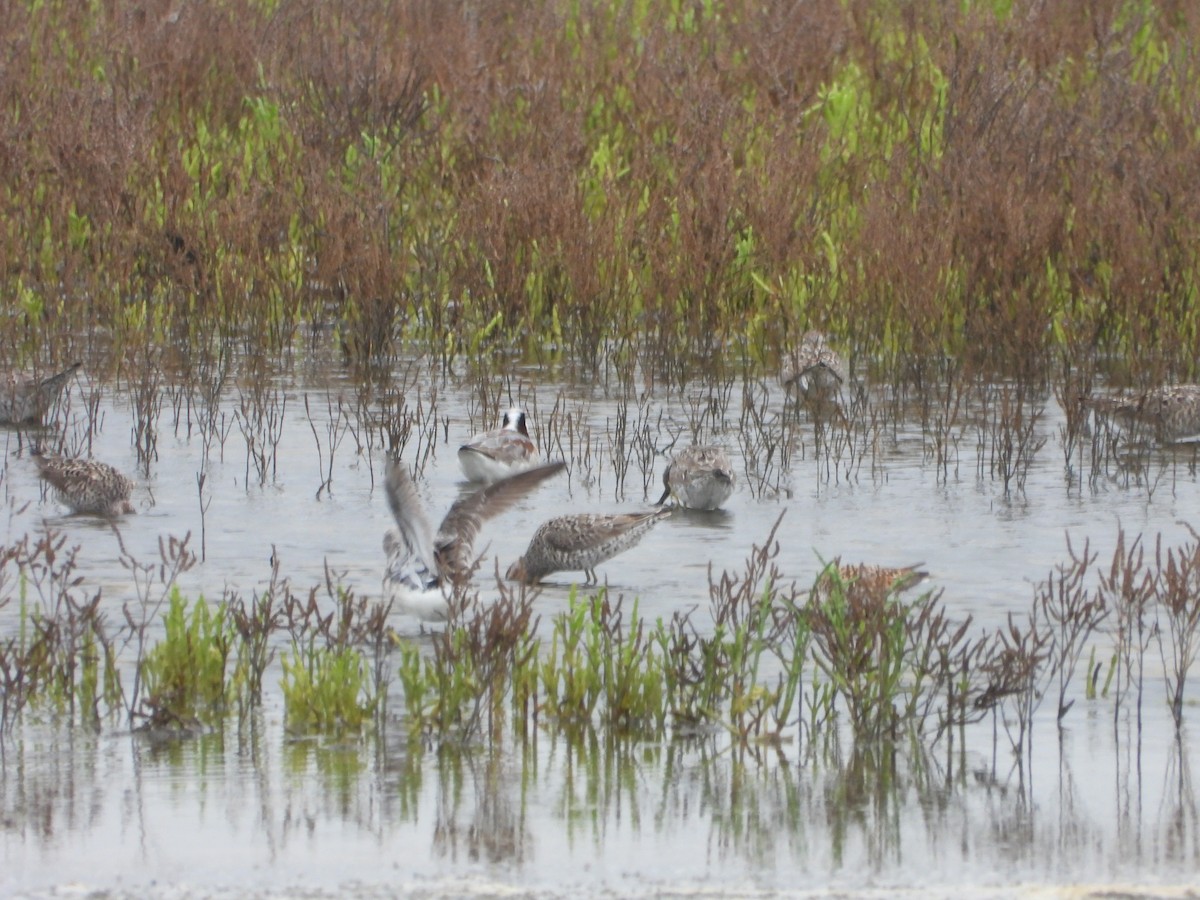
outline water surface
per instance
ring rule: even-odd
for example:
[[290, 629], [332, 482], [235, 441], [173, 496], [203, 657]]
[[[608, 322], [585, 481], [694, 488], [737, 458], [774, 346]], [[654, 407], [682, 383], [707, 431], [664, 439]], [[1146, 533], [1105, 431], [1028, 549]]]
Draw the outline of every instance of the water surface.
[[[733, 752], [722, 736], [659, 744], [580, 747], [546, 732], [477, 754], [413, 750], [396, 732], [353, 743], [289, 737], [277, 688], [269, 690], [262, 715], [197, 739], [163, 740], [109, 726], [96, 735], [27, 718], [5, 742], [0, 803], [0, 892], [69, 894], [78, 888], [134, 895], [329, 894], [499, 895], [518, 889], [546, 895], [879, 894], [1004, 896], [1041, 887], [1140, 884], [1163, 895], [1192, 882], [1200, 857], [1188, 724], [1178, 736], [1162, 698], [1161, 661], [1153, 649], [1140, 733], [1130, 710], [1114, 717], [1112, 699], [1078, 700], [1059, 733], [1048, 697], [1035, 721], [1032, 755], [1017, 767], [1007, 736], [988, 719], [966, 730], [967, 746], [856, 750], [847, 735], [814, 752], [800, 739], [755, 757]], [[719, 416], [705, 419], [701, 438], [726, 444], [737, 463], [740, 485], [722, 513], [675, 515], [634, 549], [598, 569], [612, 592], [635, 598], [651, 620], [695, 606], [701, 623], [708, 603], [709, 569], [741, 571], [750, 548], [765, 539], [781, 513], [778, 564], [786, 577], [808, 585], [825, 558], [899, 565], [924, 561], [949, 613], [982, 633], [1028, 612], [1035, 585], [1087, 539], [1107, 564], [1119, 531], [1183, 542], [1200, 498], [1192, 451], [1154, 451], [1134, 478], [1110, 466], [1097, 473], [1086, 450], [1063, 451], [1064, 414], [1049, 396], [1033, 432], [1046, 442], [1033, 458], [1022, 490], [1009, 490], [988, 470], [978, 418], [963, 414], [951, 465], [939, 467], [918, 416], [903, 416], [866, 436], [868, 451], [831, 452], [806, 414], [789, 410], [770, 384], [765, 408], [775, 424], [796, 415], [789, 465], [766, 476], [742, 424], [740, 384]], [[362, 403], [336, 371], [276, 379], [268, 390], [228, 385], [212, 410], [225, 417], [224, 440], [204, 437], [168, 399], [157, 423], [157, 454], [143, 470], [132, 445], [136, 400], [120, 388], [82, 380], [73, 395], [99, 392], [102, 424], [87, 436], [92, 454], [138, 476], [137, 515], [119, 522], [120, 538], [103, 521], [67, 515], [44, 493], [16, 432], [8, 432], [2, 485], [6, 542], [59, 530], [78, 548], [78, 569], [114, 618], [139, 596], [127, 564], [157, 562], [160, 537], [186, 535], [203, 561], [179, 580], [188, 597], [262, 590], [274, 559], [297, 587], [323, 584], [327, 568], [356, 594], [379, 596], [382, 537], [391, 520], [380, 488], [387, 452], [374, 424], [396, 407], [395, 395]], [[687, 442], [703, 387], [630, 401], [595, 388], [525, 381], [510, 398], [559, 421], [557, 447], [574, 446], [570, 472], [485, 528], [484, 594], [496, 559], [503, 571], [543, 519], [565, 512], [642, 509], [661, 492], [662, 454], [675, 436]], [[418, 481], [435, 521], [465, 486], [455, 459], [456, 446], [488, 422], [470, 385], [439, 385], [436, 427], [407, 445], [402, 458], [413, 465], [431, 444]], [[557, 574], [535, 603], [545, 628], [580, 574]], [[77, 401], [61, 413], [59, 433], [78, 445], [87, 429]], [[612, 448], [616, 422], [648, 442], [622, 454]], [[14, 602], [0, 609], [0, 633], [11, 634], [19, 617]], [[399, 633], [422, 642], [417, 622], [395, 617]], [[1101, 660], [1111, 653], [1111, 636], [1094, 639]], [[574, 443], [563, 440], [569, 413]]]

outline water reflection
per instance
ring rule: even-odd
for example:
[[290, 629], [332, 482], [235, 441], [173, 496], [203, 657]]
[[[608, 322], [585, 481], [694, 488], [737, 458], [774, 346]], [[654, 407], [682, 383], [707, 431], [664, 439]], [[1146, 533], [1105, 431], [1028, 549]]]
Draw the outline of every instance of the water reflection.
[[519, 757], [502, 753], [466, 754], [451, 750], [437, 754], [437, 798], [432, 846], [433, 856], [451, 863], [485, 863], [506, 868], [521, 868], [526, 862], [535, 861], [533, 834], [528, 821], [529, 812], [521, 786], [526, 777]]
[[[1200, 864], [1200, 831], [1186, 733], [1162, 746], [1117, 740], [1109, 724], [1095, 719], [1078, 732], [1043, 728], [1034, 739], [1033, 771], [1022, 777], [1005, 750], [879, 745], [856, 746], [829, 734], [816, 747], [756, 759], [733, 751], [719, 734], [651, 745], [605, 740], [593, 732], [570, 738], [540, 734], [492, 750], [444, 747], [439, 752], [374, 739], [354, 744], [289, 739], [270, 721], [186, 739], [150, 741], [136, 734], [102, 739], [53, 728], [28, 728], [22, 740], [6, 744], [2, 789], [4, 886], [30, 888], [71, 879], [100, 884], [133, 868], [149, 878], [223, 885], [252, 870], [272, 884], [343, 883], [345, 858], [354, 859], [354, 880], [385, 883], [399, 861], [410, 876], [435, 878], [449, 872], [503, 879], [533, 872], [544, 883], [574, 883], [581, 867], [608, 860], [601, 868], [615, 877], [704, 878], [729, 888], [742, 884], [800, 887], [832, 881], [848, 888], [876, 883], [965, 884], [991, 880], [1068, 882], [1143, 877], [1152, 865], [1155, 880], [1185, 882]], [[202, 860], [230, 859], [229, 875]]]

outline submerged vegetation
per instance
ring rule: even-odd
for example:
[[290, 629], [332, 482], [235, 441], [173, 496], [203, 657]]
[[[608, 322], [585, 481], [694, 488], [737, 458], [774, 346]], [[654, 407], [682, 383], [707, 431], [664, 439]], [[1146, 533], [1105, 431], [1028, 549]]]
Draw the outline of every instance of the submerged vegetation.
[[[1199, 12], [1181, 1], [1025, 2], [654, 3], [335, 4], [234, 1], [15, 5], [5, 22], [0, 224], [1, 290], [0, 357], [21, 363], [74, 357], [149, 389], [154, 368], [218, 366], [222, 344], [274, 355], [328, 340], [356, 367], [390, 362], [410, 339], [444, 363], [514, 343], [532, 360], [590, 367], [622, 355], [680, 379], [698, 363], [745, 356], [760, 373], [812, 322], [826, 329], [894, 384], [922, 377], [911, 361], [953, 355], [971, 372], [1046, 373], [1116, 357], [1114, 378], [1144, 382], [1196, 375], [1198, 200]], [[153, 453], [154, 432], [142, 431], [137, 445]]]

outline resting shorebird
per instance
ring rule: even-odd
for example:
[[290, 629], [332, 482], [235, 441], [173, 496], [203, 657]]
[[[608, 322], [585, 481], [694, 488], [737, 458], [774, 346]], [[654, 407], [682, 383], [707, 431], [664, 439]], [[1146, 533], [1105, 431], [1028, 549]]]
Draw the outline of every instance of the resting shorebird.
[[673, 457], [663, 473], [664, 492], [655, 505], [661, 505], [671, 496], [682, 507], [698, 510], [716, 510], [730, 497], [736, 482], [734, 471], [727, 452], [719, 447], [692, 445]]
[[1093, 395], [1082, 398], [1083, 404], [1099, 414], [1112, 416], [1125, 424], [1142, 423], [1153, 428], [1158, 440], [1165, 443], [1183, 443], [1200, 441], [1200, 384], [1176, 384], [1156, 387], [1140, 393], [1109, 395]]
[[595, 566], [634, 546], [661, 520], [672, 513], [667, 507], [646, 512], [610, 515], [588, 514], [567, 515], [549, 520], [538, 528], [523, 556], [509, 567], [506, 578], [533, 585], [551, 572], [581, 570], [585, 572], [588, 584], [597, 583]]
[[385, 533], [384, 542], [387, 564], [383, 580], [383, 593], [397, 611], [409, 613], [425, 621], [443, 621], [448, 617], [451, 598], [455, 589], [467, 585], [474, 567], [473, 544], [483, 521], [506, 510], [538, 484], [566, 468], [565, 462], [556, 461], [509, 476], [461, 497], [451, 506], [435, 535], [407, 470], [399, 461], [390, 465], [386, 481], [386, 496], [397, 527]]
[[134, 484], [132, 480], [110, 465], [95, 460], [48, 457], [36, 449], [30, 453], [38, 466], [40, 477], [55, 488], [58, 499], [75, 513], [92, 514], [110, 517], [135, 512], [130, 497]]
[[539, 460], [537, 447], [529, 435], [525, 412], [517, 407], [505, 412], [501, 428], [479, 434], [459, 448], [458, 457], [463, 472], [470, 481], [486, 483], [533, 467]]
[[0, 376], [0, 424], [16, 425], [39, 422], [46, 411], [55, 401], [68, 381], [80, 367], [81, 363], [75, 363], [63, 371], [46, 378], [38, 378], [26, 373], [10, 372]]
[[784, 362], [780, 377], [781, 382], [788, 392], [803, 400], [812, 397], [827, 397], [838, 392], [848, 376], [844, 359], [829, 345], [827, 337], [819, 331], [810, 330], [803, 336], [800, 347], [790, 353]]
[[847, 594], [882, 598], [894, 593], [899, 593], [909, 590], [929, 577], [928, 571], [921, 569], [922, 563], [900, 567], [891, 567], [869, 564], [843, 564], [836, 558], [818, 577], [814, 590], [821, 599], [827, 599], [833, 587], [834, 581], [832, 569], [836, 567], [837, 577]]

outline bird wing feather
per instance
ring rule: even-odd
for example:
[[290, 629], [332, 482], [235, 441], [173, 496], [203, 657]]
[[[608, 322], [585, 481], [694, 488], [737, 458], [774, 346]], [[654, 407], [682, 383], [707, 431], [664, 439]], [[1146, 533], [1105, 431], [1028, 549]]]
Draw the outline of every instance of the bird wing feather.
[[396, 523], [399, 538], [431, 573], [437, 571], [434, 554], [433, 530], [406, 466], [395, 460], [389, 467], [385, 485], [387, 501]]
[[567, 465], [561, 461], [554, 461], [501, 479], [485, 487], [462, 496], [453, 504], [442, 521], [435, 542], [435, 550], [439, 560], [441, 572], [457, 579], [466, 574], [473, 565], [473, 545], [484, 520], [495, 516], [508, 509], [540, 483], [564, 470]]
[[561, 528], [548, 528], [544, 535], [545, 543], [553, 549], [565, 552], [578, 551], [581, 543], [581, 531], [587, 536], [586, 544], [592, 546], [599, 545], [625, 532], [642, 515], [630, 514], [590, 516], [573, 522], [583, 527], [573, 528], [566, 523]]

